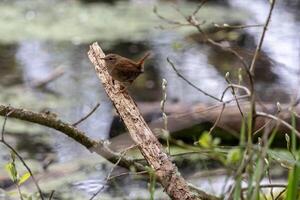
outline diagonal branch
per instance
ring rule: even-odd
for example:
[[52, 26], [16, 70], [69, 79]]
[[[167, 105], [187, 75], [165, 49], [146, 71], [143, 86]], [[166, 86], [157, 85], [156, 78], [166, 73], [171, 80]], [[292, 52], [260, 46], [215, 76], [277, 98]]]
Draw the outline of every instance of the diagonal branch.
[[95, 68], [97, 74], [102, 83], [107, 94], [113, 103], [116, 109], [129, 131], [131, 137], [136, 144], [138, 144], [139, 149], [144, 157], [154, 170], [157, 178], [169, 196], [173, 199], [185, 199], [187, 200], [198, 199], [189, 189], [188, 185], [181, 175], [179, 174], [177, 169], [164, 151], [162, 146], [152, 132], [142, 117], [136, 104], [126, 91], [122, 91], [120, 85], [117, 81], [113, 81], [106, 68], [105, 63], [101, 58], [104, 57], [104, 53], [97, 43], [93, 43], [90, 48], [88, 55]]
[[76, 122], [72, 124], [74, 127], [75, 127], [82, 122], [92, 115], [98, 108], [100, 105], [100, 103], [97, 103], [95, 107], [86, 115]]
[[251, 74], [254, 74], [255, 65], [258, 55], [261, 50], [264, 39], [269, 23], [270, 22], [275, 3], [276, 0], [272, 0], [271, 2], [271, 6], [269, 11], [268, 16], [266, 20], [265, 24], [263, 28], [263, 31], [260, 38], [259, 43], [256, 48], [255, 53], [252, 60], [251, 64], [249, 68]]
[[191, 86], [200, 92], [209, 97], [217, 101], [222, 102], [222, 100], [206, 92], [200, 88], [198, 87], [183, 76], [177, 69], [172, 61], [168, 58], [167, 57], [167, 61], [171, 66], [177, 75], [178, 76]]

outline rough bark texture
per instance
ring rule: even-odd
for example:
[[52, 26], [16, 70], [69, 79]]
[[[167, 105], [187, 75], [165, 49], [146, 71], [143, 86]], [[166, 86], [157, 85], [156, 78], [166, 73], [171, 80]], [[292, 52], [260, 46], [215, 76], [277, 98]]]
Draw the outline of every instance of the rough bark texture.
[[126, 91], [120, 92], [120, 84], [116, 81], [113, 82], [111, 76], [109, 75], [105, 66], [105, 62], [100, 58], [105, 56], [103, 52], [97, 43], [93, 43], [90, 48], [88, 55], [95, 68], [97, 74], [102, 83], [107, 94], [112, 101], [117, 111], [124, 122], [133, 140], [138, 146], [143, 156], [155, 171], [157, 178], [168, 194], [173, 199], [183, 200], [186, 199], [198, 199], [189, 189], [187, 184], [180, 174], [179, 174], [177, 169], [172, 163], [167, 155], [164, 151], [162, 146], [151, 131], [141, 115], [135, 103]]
[[[6, 106], [0, 105], [0, 116], [5, 116], [10, 113], [8, 117], [22, 120], [30, 122], [35, 123], [51, 128], [58, 130], [87, 148], [88, 149], [95, 152], [108, 160], [113, 163], [116, 163], [119, 159], [119, 155], [114, 154], [108, 149], [104, 145], [104, 141], [95, 141], [86, 136], [86, 134], [75, 127], [71, 125], [48, 113], [38, 113], [30, 111], [23, 109], [14, 108], [10, 106]], [[134, 166], [138, 171], [142, 171], [146, 169], [140, 164], [133, 161], [129, 159], [122, 157], [118, 165], [126, 168], [130, 168], [130, 166]]]

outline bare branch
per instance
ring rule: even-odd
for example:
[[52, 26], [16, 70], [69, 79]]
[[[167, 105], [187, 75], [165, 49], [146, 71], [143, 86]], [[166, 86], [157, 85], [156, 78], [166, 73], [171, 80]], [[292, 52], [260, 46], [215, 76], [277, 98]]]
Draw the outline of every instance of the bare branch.
[[[37, 113], [23, 109], [19, 109], [7, 106], [0, 105], [0, 115], [4, 116], [9, 112], [13, 111], [8, 117], [22, 120], [30, 122], [35, 123], [51, 128], [55, 129], [75, 140], [77, 142], [84, 146], [88, 149], [100, 155], [105, 158], [110, 162], [115, 163], [119, 158], [119, 156], [111, 151], [105, 144], [105, 141], [99, 140], [100, 141], [95, 141], [88, 137], [86, 133], [79, 130], [75, 127], [68, 123], [64, 122], [60, 119], [52, 116], [45, 113]], [[133, 160], [123, 158], [120, 162], [119, 165], [128, 169], [130, 166], [134, 166], [138, 171], [144, 171], [145, 167], [138, 163], [131, 161]]]
[[85, 116], [76, 122], [72, 124], [75, 128], [78, 124], [79, 124], [85, 120], [90, 116], [97, 110], [100, 105], [100, 103], [97, 103], [95, 107]]
[[131, 137], [138, 146], [143, 156], [155, 171], [155, 173], [159, 181], [165, 190], [172, 199], [198, 199], [195, 195], [191, 193], [186, 182], [177, 171], [177, 169], [164, 151], [162, 146], [152, 132], [144, 120], [139, 111], [136, 104], [126, 91], [120, 90], [120, 83], [116, 81], [113, 82], [112, 78], [109, 74], [105, 65], [105, 62], [101, 58], [105, 55], [97, 43], [93, 43], [90, 48], [88, 55], [95, 68], [97, 74], [102, 83], [107, 94], [112, 101], [116, 109], [129, 131]]
[[219, 30], [217, 31], [226, 30], [236, 30], [240, 29], [253, 28], [261, 27], [265, 26], [260, 24], [248, 25], [231, 25], [225, 24], [221, 25], [214, 23], [214, 26]]
[[231, 88], [238, 88], [244, 90], [246, 93], [248, 97], [249, 95], [250, 97], [251, 93], [247, 87], [241, 85], [233, 84], [229, 83], [231, 84], [228, 84], [228, 85], [223, 92], [221, 96], [221, 100], [223, 100], [225, 95], [226, 91]]
[[202, 0], [202, 2], [200, 3], [192, 14], [194, 17], [204, 5], [207, 1], [208, 0]]
[[156, 14], [158, 18], [166, 22], [167, 23], [174, 25], [181, 26], [190, 26], [190, 24], [188, 23], [184, 23], [177, 21], [172, 20], [165, 17], [159, 14], [157, 10], [157, 9], [156, 5], [154, 8], [153, 6], [153, 10], [154, 14]]
[[124, 155], [125, 157], [126, 152], [127, 151], [123, 152], [120, 156], [120, 157], [117, 161], [113, 166], [108, 174], [105, 179], [105, 182], [101, 188], [96, 191], [89, 200], [93, 200], [104, 188], [108, 181], [113, 171], [120, 162], [123, 157]]
[[297, 130], [292, 126], [290, 124], [283, 120], [278, 117], [274, 116], [274, 115], [258, 111], [256, 112], [256, 116], [266, 117], [267, 118], [275, 120], [279, 122], [288, 128], [296, 133], [299, 138], [300, 136], [300, 132]]
[[[243, 119], [245, 119], [243, 112], [241, 109], [239, 102], [236, 95], [235, 88], [235, 87], [231, 85], [232, 95], [233, 95], [235, 100], [240, 113]], [[228, 82], [226, 83], [232, 84], [229, 78], [227, 77], [225, 77], [225, 80]], [[244, 90], [246, 91], [249, 89]], [[244, 87], [239, 87], [242, 88]]]
[[54, 196], [55, 190], [52, 190], [49, 197], [49, 200], [52, 200], [53, 196]]
[[249, 69], [251, 74], [254, 74], [255, 65], [257, 58], [258, 54], [261, 50], [263, 42], [268, 26], [271, 19], [271, 17], [276, 0], [272, 0], [271, 2], [271, 6], [269, 11], [268, 16], [266, 20], [265, 25], [264, 25], [262, 34], [259, 41], [259, 44], [258, 44], [253, 58]]
[[[223, 92], [221, 96], [221, 101], [223, 102], [222, 107], [222, 108], [219, 115], [216, 120], [212, 127], [211, 128], [209, 132], [211, 134], [213, 130], [217, 127], [218, 124], [221, 119], [223, 112], [225, 109], [226, 104], [224, 101], [223, 103], [224, 96], [226, 92], [229, 88], [233, 88], [232, 89], [234, 92], [234, 88], [238, 88], [243, 89], [250, 97], [250, 91], [246, 87], [239, 85], [235, 84], [231, 84], [231, 82]], [[239, 110], [243, 118], [244, 118], [243, 114], [238, 101], [238, 98], [235, 93], [233, 93], [234, 99], [236, 102]]]
[[218, 124], [221, 119], [223, 112], [225, 108], [225, 105], [227, 104], [223, 103], [222, 106], [222, 108], [219, 115], [218, 116], [213, 126], [210, 128], [209, 133], [210, 134], [211, 134], [213, 130], [217, 127]]
[[55, 69], [54, 68], [53, 72], [50, 73], [46, 78], [39, 80], [32, 81], [32, 83], [31, 83], [33, 87], [38, 88], [42, 88], [44, 87], [49, 83], [56, 80], [57, 79], [61, 77], [64, 73], [64, 72], [63, 68], [59, 67]]
[[210, 94], [209, 94], [195, 85], [187, 79], [180, 73], [179, 72], [176, 68], [173, 62], [168, 58], [167, 59], [168, 63], [169, 63], [178, 76], [186, 82], [191, 86], [200, 92], [207, 96], [208, 96], [213, 99], [217, 101], [222, 102], [222, 100]]

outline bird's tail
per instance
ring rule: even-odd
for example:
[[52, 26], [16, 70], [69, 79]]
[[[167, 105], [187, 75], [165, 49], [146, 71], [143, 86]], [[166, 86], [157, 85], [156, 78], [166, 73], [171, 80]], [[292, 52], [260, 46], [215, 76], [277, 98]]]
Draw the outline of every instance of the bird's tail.
[[145, 52], [145, 55], [136, 63], [142, 67], [145, 61], [151, 54], [151, 52], [149, 50], [146, 54]]

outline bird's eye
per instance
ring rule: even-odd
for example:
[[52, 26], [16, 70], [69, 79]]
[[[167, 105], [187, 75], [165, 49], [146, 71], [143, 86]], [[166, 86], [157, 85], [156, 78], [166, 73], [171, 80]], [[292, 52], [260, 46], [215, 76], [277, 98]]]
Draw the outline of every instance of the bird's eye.
[[109, 60], [113, 60], [113, 58], [109, 58]]

